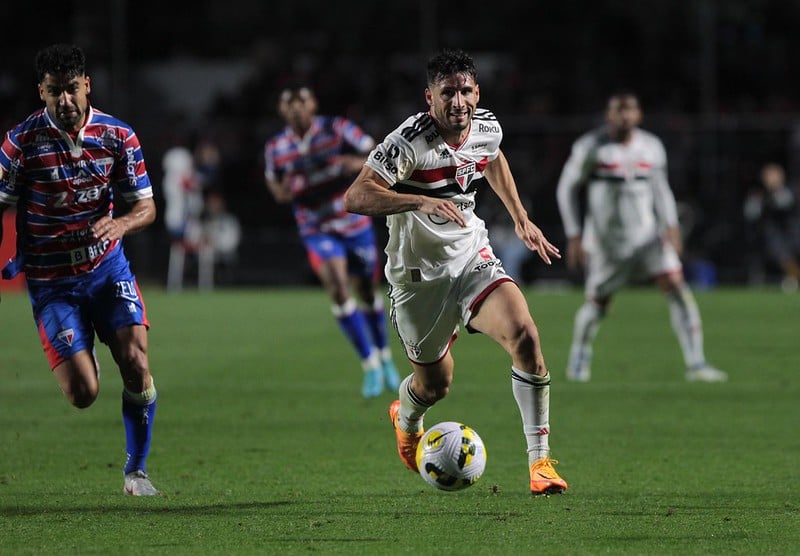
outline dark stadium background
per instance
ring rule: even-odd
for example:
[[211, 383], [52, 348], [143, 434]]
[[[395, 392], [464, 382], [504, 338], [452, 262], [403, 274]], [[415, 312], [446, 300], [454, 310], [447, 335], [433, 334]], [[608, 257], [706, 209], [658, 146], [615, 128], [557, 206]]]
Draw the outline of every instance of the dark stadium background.
[[[261, 152], [264, 139], [281, 127], [274, 109], [277, 93], [286, 82], [303, 79], [317, 89], [322, 112], [346, 114], [379, 140], [410, 113], [423, 109], [424, 62], [439, 47], [462, 47], [473, 54], [479, 66], [483, 105], [497, 113], [505, 129], [504, 147], [522, 192], [531, 200], [532, 215], [554, 241], [564, 245], [554, 197], [556, 181], [573, 139], [601, 121], [606, 95], [620, 88], [638, 92], [645, 111], [645, 127], [663, 136], [670, 158], [670, 178], [687, 224], [687, 269], [712, 265], [721, 283], [747, 283], [754, 255], [743, 223], [742, 204], [763, 163], [772, 159], [787, 166], [790, 179], [800, 178], [800, 83], [798, 79], [800, 0], [646, 0], [493, 2], [422, 0], [326, 2], [303, 0], [169, 2], [121, 0], [11, 3], [4, 11], [1, 40], [5, 57], [0, 73], [0, 128], [3, 132], [38, 106], [33, 65], [35, 50], [51, 42], [73, 42], [85, 48], [93, 81], [92, 103], [132, 124], [141, 138], [152, 181], [159, 188], [162, 155], [180, 133], [197, 133], [214, 138], [223, 154], [222, 190], [245, 230], [239, 263], [225, 279], [228, 285], [296, 284], [312, 280], [287, 207], [275, 205], [263, 185]], [[155, 226], [125, 241], [141, 280], [165, 282], [168, 242], [161, 220]], [[531, 264], [526, 270], [528, 280], [573, 280], [558, 263], [553, 269]]]

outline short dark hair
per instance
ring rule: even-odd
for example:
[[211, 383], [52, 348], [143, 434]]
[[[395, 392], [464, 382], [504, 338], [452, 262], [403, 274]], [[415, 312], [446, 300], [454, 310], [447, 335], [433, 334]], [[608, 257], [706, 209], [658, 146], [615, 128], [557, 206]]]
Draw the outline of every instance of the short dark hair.
[[36, 56], [36, 68], [37, 78], [41, 84], [46, 74], [73, 77], [81, 76], [85, 75], [85, 56], [82, 49], [74, 45], [66, 44], [55, 44], [44, 48], [39, 51]]
[[445, 49], [430, 59], [427, 65], [427, 79], [428, 85], [432, 85], [448, 76], [455, 74], [465, 74], [470, 76], [477, 82], [477, 70], [474, 61], [470, 55], [460, 49]]

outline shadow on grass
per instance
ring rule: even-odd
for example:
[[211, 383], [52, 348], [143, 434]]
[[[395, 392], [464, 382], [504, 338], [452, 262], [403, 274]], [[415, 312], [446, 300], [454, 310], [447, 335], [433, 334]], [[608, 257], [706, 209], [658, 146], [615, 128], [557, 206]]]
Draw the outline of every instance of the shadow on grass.
[[[288, 506], [296, 503], [291, 501], [273, 501], [269, 502], [263, 502], [217, 503], [204, 505], [200, 504], [172, 505], [168, 507], [147, 507], [136, 503], [122, 507], [116, 504], [78, 505], [71, 507], [61, 501], [48, 506], [44, 504], [34, 506], [12, 506], [6, 505], [0, 506], [0, 516], [10, 517], [36, 516], [50, 514], [90, 514], [95, 513], [107, 516], [115, 514], [121, 515], [132, 514], [140, 515], [147, 514], [169, 514], [198, 516], [205, 515], [217, 515], [221, 513], [249, 510], [263, 510]], [[146, 499], [150, 501], [163, 500], [165, 499], [156, 497]]]

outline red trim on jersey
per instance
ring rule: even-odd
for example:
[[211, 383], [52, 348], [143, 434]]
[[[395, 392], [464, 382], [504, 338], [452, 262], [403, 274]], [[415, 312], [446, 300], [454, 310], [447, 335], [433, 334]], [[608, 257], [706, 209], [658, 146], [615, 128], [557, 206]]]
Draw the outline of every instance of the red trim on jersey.
[[[433, 183], [448, 179], [455, 179], [455, 177], [458, 166], [444, 166], [444, 167], [428, 169], [418, 169], [413, 171], [409, 179], [415, 181], [425, 183]], [[479, 161], [476, 161], [476, 172], [482, 172], [490, 161], [485, 157]]]

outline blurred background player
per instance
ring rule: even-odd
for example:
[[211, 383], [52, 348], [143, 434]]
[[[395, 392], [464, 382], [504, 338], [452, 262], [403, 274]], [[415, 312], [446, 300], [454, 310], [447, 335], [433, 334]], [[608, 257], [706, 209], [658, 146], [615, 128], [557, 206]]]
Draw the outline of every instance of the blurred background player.
[[[90, 106], [91, 78], [86, 74], [84, 53], [76, 46], [57, 44], [41, 50], [36, 57], [39, 98], [46, 104], [8, 132], [0, 150], [0, 212], [12, 206], [17, 206], [17, 255], [3, 270], [4, 279], [24, 271], [39, 335], [53, 373], [68, 400], [79, 409], [91, 406], [99, 393], [99, 367], [94, 354], [94, 333], [109, 347], [123, 379], [122, 408], [128, 458], [124, 468], [124, 493], [139, 496], [159, 494], [148, 478], [145, 464], [149, 452], [157, 394], [149, 369], [145, 305], [121, 244], [122, 237], [152, 224], [157, 210], [137, 135], [127, 124]], [[113, 190], [116, 186], [130, 206], [129, 212], [120, 216], [114, 214]]]
[[392, 319], [414, 370], [399, 386], [399, 399], [390, 404], [389, 413], [395, 432], [399, 457], [410, 470], [417, 471], [416, 449], [424, 432], [423, 419], [427, 410], [448, 394], [456, 366], [450, 349], [462, 322], [469, 332], [487, 334], [511, 356], [510, 375], [513, 395], [520, 411], [527, 448], [531, 494], [561, 494], [568, 486], [554, 469], [549, 447], [549, 404], [550, 376], [542, 353], [538, 331], [520, 288], [504, 271], [489, 242], [485, 223], [474, 213], [476, 192], [487, 184], [502, 201], [515, 226], [518, 238], [548, 264], [558, 251], [529, 218], [500, 145], [504, 133], [494, 113], [477, 107], [480, 95], [475, 64], [471, 57], [461, 50], [444, 50], [428, 61], [425, 98], [430, 110], [410, 116], [375, 148], [346, 196], [346, 208], [363, 214], [388, 216], [389, 234], [385, 272], [391, 286]]
[[195, 160], [193, 152], [186, 145], [174, 145], [165, 152], [162, 159], [163, 176], [162, 189], [165, 201], [165, 213], [164, 220], [170, 239], [170, 247], [167, 280], [167, 289], [174, 292], [181, 291], [184, 284], [186, 256], [192, 255], [197, 257], [198, 285], [199, 289], [209, 289], [212, 278], [212, 268], [213, 260], [210, 246], [205, 243], [202, 232], [201, 215], [204, 209], [203, 182], [201, 174], [195, 169]]
[[784, 168], [776, 163], [768, 163], [761, 168], [759, 188], [747, 197], [744, 209], [745, 217], [749, 227], [751, 246], [758, 260], [758, 266], [777, 266], [781, 273], [781, 286], [785, 292], [796, 292], [800, 281], [800, 210], [794, 190], [788, 185]]
[[[363, 371], [362, 394], [368, 398], [378, 396], [386, 388], [396, 390], [400, 378], [392, 359], [387, 332], [383, 298], [378, 289], [380, 262], [371, 218], [345, 212], [343, 198], [344, 192], [365, 161], [366, 155], [374, 145], [373, 139], [347, 118], [317, 115], [317, 100], [309, 87], [299, 86], [285, 89], [279, 96], [278, 111], [286, 123], [286, 128], [265, 143], [265, 177], [268, 188], [279, 203], [292, 203], [295, 219], [312, 268], [333, 301], [332, 311], [342, 330], [359, 355]], [[360, 308], [350, 292], [351, 280], [361, 304]]]
[[[637, 97], [629, 92], [611, 96], [607, 104], [606, 125], [582, 136], [573, 145], [571, 154], [565, 164], [557, 187], [557, 199], [567, 239], [567, 265], [571, 271], [586, 267], [585, 284], [586, 301], [576, 314], [567, 370], [567, 378], [574, 381], [588, 381], [591, 375], [592, 343], [614, 293], [625, 285], [644, 279], [653, 279], [666, 295], [673, 329], [679, 341], [687, 369], [685, 377], [690, 381], [720, 382], [727, 380], [727, 374], [706, 363], [700, 314], [692, 293], [684, 279], [680, 257], [682, 246], [675, 200], [667, 180], [667, 157], [662, 142], [655, 135], [639, 128], [642, 115]], [[581, 222], [581, 190], [585, 186], [585, 221]]]

